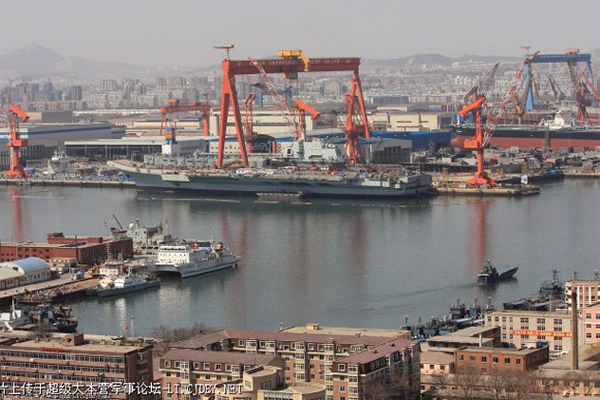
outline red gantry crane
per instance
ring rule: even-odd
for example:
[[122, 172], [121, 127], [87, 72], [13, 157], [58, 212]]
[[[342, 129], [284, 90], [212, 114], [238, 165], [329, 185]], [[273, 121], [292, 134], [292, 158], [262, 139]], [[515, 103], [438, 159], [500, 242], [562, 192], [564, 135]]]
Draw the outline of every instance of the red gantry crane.
[[[188, 112], [198, 111], [202, 112], [204, 136], [210, 136], [210, 116], [211, 108], [208, 101], [202, 102], [194, 102], [186, 104], [180, 104], [180, 99], [169, 99], [168, 104], [160, 109], [161, 115], [161, 120], [160, 135], [163, 135], [163, 130], [167, 125], [168, 120], [167, 115], [171, 113], [180, 112]], [[174, 136], [172, 140], [175, 140]]]
[[[367, 123], [366, 112], [359, 75], [360, 58], [322, 58], [308, 59], [301, 50], [279, 51], [280, 59], [248, 60], [230, 60], [228, 55], [222, 62], [223, 78], [219, 134], [219, 141], [217, 167], [222, 167], [225, 147], [225, 140], [227, 123], [230, 105], [231, 106], [243, 165], [248, 166], [247, 148], [245, 143], [244, 132], [235, 83], [235, 77], [239, 75], [254, 75], [263, 73], [284, 73], [287, 78], [293, 78], [302, 72], [318, 72], [349, 71], [353, 73], [350, 97], [350, 104], [347, 108], [348, 114], [345, 127], [346, 145], [347, 153], [350, 162], [357, 163], [359, 156], [358, 137], [370, 138], [370, 131]], [[216, 48], [227, 49], [227, 54], [233, 45], [226, 46], [216, 46]], [[260, 64], [260, 69], [256, 67], [256, 63]]]
[[28, 176], [23, 167], [19, 161], [19, 149], [28, 145], [28, 140], [20, 138], [19, 129], [19, 119], [23, 122], [25, 122], [30, 118], [23, 110], [14, 105], [9, 105], [9, 112], [7, 116], [8, 124], [11, 134], [11, 139], [7, 145], [12, 148], [10, 170], [4, 174], [11, 178]]

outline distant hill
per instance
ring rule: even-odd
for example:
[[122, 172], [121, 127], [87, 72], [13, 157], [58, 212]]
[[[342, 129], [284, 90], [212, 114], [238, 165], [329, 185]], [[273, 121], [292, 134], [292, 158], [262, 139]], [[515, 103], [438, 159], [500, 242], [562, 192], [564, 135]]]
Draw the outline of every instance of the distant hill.
[[4, 78], [13, 77], [31, 77], [55, 75], [67, 77], [72, 77], [96, 75], [109, 77], [113, 76], [134, 75], [146, 72], [148, 69], [144, 67], [120, 62], [112, 62], [92, 61], [73, 56], [65, 57], [57, 53], [53, 50], [42, 46], [36, 43], [33, 43], [0, 56], [0, 77]]
[[470, 62], [479, 63], [508, 62], [518, 62], [520, 58], [514, 57], [490, 56], [466, 55], [459, 57], [453, 58], [441, 55], [442, 54], [417, 54], [406, 57], [394, 59], [364, 59], [362, 64], [374, 66], [388, 66], [398, 68], [419, 68], [423, 66], [426, 66], [430, 68], [441, 67], [449, 67], [456, 63], [466, 63]]

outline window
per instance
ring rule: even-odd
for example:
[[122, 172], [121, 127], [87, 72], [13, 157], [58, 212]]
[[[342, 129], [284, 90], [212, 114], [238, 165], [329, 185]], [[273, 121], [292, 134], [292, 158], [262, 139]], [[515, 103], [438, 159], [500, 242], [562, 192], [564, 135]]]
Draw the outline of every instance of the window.
[[481, 363], [487, 363], [487, 356], [482, 356], [481, 359]]
[[206, 370], [210, 370], [210, 363], [203, 363], [203, 370], [208, 371]]
[[434, 370], [435, 366], [432, 364], [430, 364], [429, 367], [430, 370]]
[[562, 325], [562, 319], [554, 319], [554, 325]]
[[504, 364], [509, 365], [511, 364], [511, 359], [509, 358], [504, 358]]
[[529, 318], [525, 317], [521, 317], [520, 319], [520, 323], [529, 323]]
[[445, 369], [445, 365], [441, 365], [440, 368], [441, 371], [444, 371]]
[[340, 364], [339, 367], [339, 371], [344, 371], [346, 370], [346, 366], [344, 364]]
[[340, 386], [340, 392], [345, 392], [345, 386]]
[[472, 363], [474, 363], [476, 358], [474, 355], [470, 355], [472, 356], [469, 356], [469, 361]]
[[516, 359], [515, 362], [516, 365], [520, 366], [521, 364], [521, 359]]
[[537, 324], [545, 324], [545, 318], [537, 318]]
[[460, 354], [462, 355], [459, 355], [459, 359], [460, 361], [464, 361], [464, 355]]
[[592, 314], [590, 313], [586, 313], [585, 317], [586, 319], [590, 319], [592, 318]]
[[166, 369], [167, 368], [170, 368], [171, 366], [171, 362], [169, 361], [165, 361], [164, 365]]
[[499, 362], [499, 358], [497, 357], [493, 357], [492, 360], [493, 364], [498, 364]]

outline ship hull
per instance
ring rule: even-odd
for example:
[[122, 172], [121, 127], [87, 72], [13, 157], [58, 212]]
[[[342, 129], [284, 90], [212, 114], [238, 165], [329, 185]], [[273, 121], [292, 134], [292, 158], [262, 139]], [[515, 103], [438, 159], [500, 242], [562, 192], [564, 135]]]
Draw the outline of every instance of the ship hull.
[[509, 269], [508, 269], [495, 274], [482, 273], [478, 275], [478, 282], [483, 285], [488, 284], [493, 284], [510, 279], [515, 275], [518, 270], [518, 267], [514, 267]]
[[149, 281], [142, 284], [120, 288], [100, 289], [97, 290], [96, 295], [99, 297], [108, 297], [112, 296], [121, 295], [133, 292], [160, 286], [160, 281], [156, 280], [152, 280], [154, 281]]
[[[543, 148], [547, 146], [553, 149], [569, 147], [585, 147], [593, 149], [600, 145], [600, 127], [580, 128], [548, 129], [538, 126], [515, 126], [499, 126], [495, 129], [490, 139], [490, 145], [496, 147], [508, 148], [513, 147], [538, 148]], [[473, 137], [475, 133], [474, 127], [466, 126], [461, 126], [454, 129], [455, 136], [451, 143], [455, 147], [461, 147], [465, 139]]]
[[198, 275], [214, 272], [225, 269], [231, 268], [237, 265], [237, 264], [242, 258], [231, 255], [226, 255], [210, 260], [201, 262], [201, 264], [187, 263], [178, 265], [164, 264], [150, 264], [146, 266], [147, 271], [154, 275], [174, 274], [178, 275], [182, 278], [186, 278]]
[[129, 175], [138, 188], [145, 190], [153, 190], [187, 192], [194, 192], [199, 194], [223, 196], [255, 196], [259, 193], [294, 194], [300, 194], [305, 197], [326, 198], [391, 198], [414, 197], [427, 194], [430, 188], [431, 178], [423, 175], [404, 177], [405, 182], [392, 182], [385, 180], [371, 180], [363, 178], [351, 179], [309, 179], [289, 177], [252, 177], [222, 174], [204, 175], [164, 174], [157, 170], [126, 168], [119, 164], [114, 165]]

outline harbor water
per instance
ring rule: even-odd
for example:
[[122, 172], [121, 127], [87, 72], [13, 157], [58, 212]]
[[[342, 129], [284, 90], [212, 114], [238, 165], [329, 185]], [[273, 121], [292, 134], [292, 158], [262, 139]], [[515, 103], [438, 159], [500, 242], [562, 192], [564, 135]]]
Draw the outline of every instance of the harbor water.
[[[475, 198], [443, 197], [412, 199], [391, 202], [318, 200], [307, 203], [259, 203], [252, 199], [217, 199], [167, 193], [147, 193], [129, 189], [99, 189], [31, 187], [0, 187], [0, 241], [28, 240], [44, 241], [48, 232], [61, 231], [68, 235], [105, 235], [107, 227], [114, 226], [113, 212], [124, 225], [139, 217], [142, 224], [168, 223], [170, 232], [183, 238], [220, 240], [243, 259], [239, 268], [186, 279], [165, 278], [160, 288], [105, 299], [87, 298], [72, 301], [73, 312], [79, 319], [79, 331], [116, 335], [130, 329], [133, 315], [135, 335], [150, 335], [155, 326], [186, 327], [198, 322], [206, 326], [274, 330], [281, 325], [299, 325], [314, 322], [324, 325], [393, 328], [403, 325], [405, 316], [412, 322], [446, 314], [457, 296], [468, 305], [476, 299], [481, 305], [489, 298], [500, 309], [503, 301], [535, 295], [542, 281], [552, 279], [552, 269], [559, 269], [561, 281], [572, 277], [576, 270], [580, 279], [593, 279], [595, 270], [600, 269], [600, 181], [581, 179], [543, 185], [541, 195], [522, 198]], [[511, 264], [520, 266], [516, 279], [488, 288], [477, 285], [477, 274], [487, 257], [499, 268]]]

